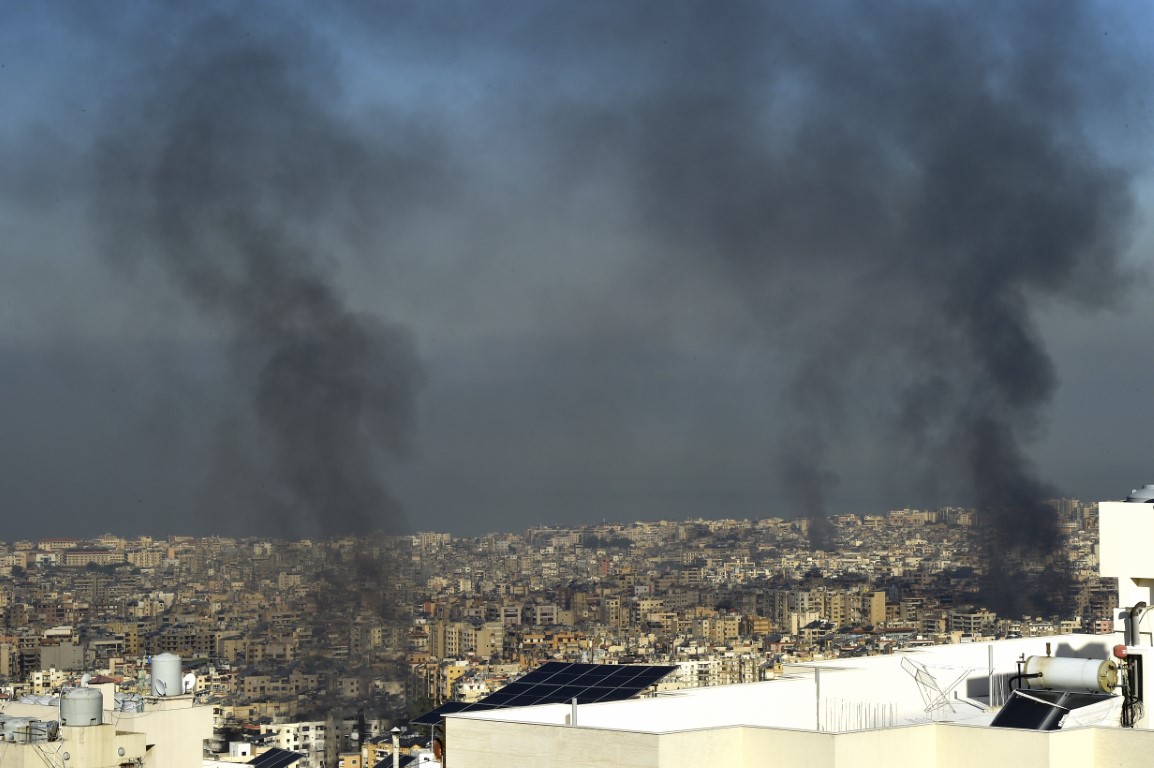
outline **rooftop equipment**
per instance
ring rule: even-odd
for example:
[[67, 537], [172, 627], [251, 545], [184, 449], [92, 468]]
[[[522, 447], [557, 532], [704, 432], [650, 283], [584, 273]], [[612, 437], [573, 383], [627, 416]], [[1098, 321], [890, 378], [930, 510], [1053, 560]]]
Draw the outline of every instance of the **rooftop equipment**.
[[55, 741], [59, 736], [60, 723], [54, 720], [50, 721], [44, 721], [29, 717], [8, 717], [0, 716], [0, 741], [15, 743], [39, 743], [49, 741]]
[[139, 693], [131, 692], [116, 692], [114, 695], [114, 710], [121, 712], [144, 712], [144, 703], [143, 698]]
[[1034, 690], [1014, 690], [1006, 704], [997, 714], [991, 722], [991, 726], [1043, 731], [1056, 730], [1061, 728], [1066, 718], [1072, 711], [1109, 700], [1114, 696], [1098, 693], [1082, 693], [1066, 691]]
[[676, 669], [676, 666], [646, 665], [614, 665], [548, 662], [475, 703], [449, 702], [412, 720], [417, 725], [439, 725], [445, 715], [468, 711], [478, 711], [552, 703], [569, 703], [574, 699], [580, 704], [608, 701], [618, 701], [632, 698]]
[[1059, 690], [1074, 692], [1099, 693], [1112, 693], [1118, 685], [1118, 665], [1112, 660], [1099, 660], [1043, 656], [1029, 656], [1024, 660], [1022, 677], [1027, 687], [1034, 689]]
[[152, 657], [151, 670], [151, 691], [153, 696], [161, 697], [182, 695], [183, 691], [182, 661], [180, 656], [169, 653], [162, 653]]
[[1145, 484], [1141, 488], [1132, 490], [1125, 501], [1132, 503], [1154, 503], [1154, 484]]
[[60, 699], [60, 710], [61, 722], [67, 726], [85, 727], [103, 724], [103, 695], [99, 689], [93, 688], [69, 688], [62, 691]]

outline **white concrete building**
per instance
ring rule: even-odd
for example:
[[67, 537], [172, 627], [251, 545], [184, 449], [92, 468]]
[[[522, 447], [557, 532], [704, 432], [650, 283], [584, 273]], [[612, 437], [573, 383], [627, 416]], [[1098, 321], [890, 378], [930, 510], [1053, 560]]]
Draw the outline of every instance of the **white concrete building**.
[[1113, 669], [1113, 664], [1145, 664], [1144, 683], [1130, 688], [1144, 698], [1147, 712], [1154, 712], [1154, 621], [1144, 607], [1154, 604], [1154, 503], [1105, 502], [1100, 506], [1101, 574], [1119, 578], [1119, 608], [1114, 635], [1060, 635], [920, 648], [890, 655], [793, 665], [774, 681], [670, 692], [648, 699], [580, 705], [559, 704], [454, 714], [445, 719], [446, 765], [452, 768], [495, 768], [527, 763], [538, 768], [696, 768], [704, 763], [732, 768], [852, 768], [884, 762], [888, 768], [971, 768], [976, 765], [1012, 764], [1020, 768], [1146, 767], [1154, 753], [1154, 724], [1148, 714], [1137, 717], [1133, 727], [1122, 728], [1122, 695], [1063, 713], [1060, 729], [1044, 731], [992, 726], [1023, 657], [1041, 657], [1058, 669]]

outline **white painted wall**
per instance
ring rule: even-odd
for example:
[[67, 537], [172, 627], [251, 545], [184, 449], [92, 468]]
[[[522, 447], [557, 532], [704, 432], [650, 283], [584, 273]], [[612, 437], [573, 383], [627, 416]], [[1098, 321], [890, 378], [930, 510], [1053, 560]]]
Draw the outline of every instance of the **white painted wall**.
[[[1119, 636], [1116, 642], [1122, 642], [1124, 627], [1122, 608], [1133, 606], [1142, 601], [1154, 606], [1154, 557], [1151, 552], [1154, 547], [1154, 504], [1115, 502], [1100, 502], [1099, 507], [1099, 572], [1104, 577], [1117, 577], [1119, 586], [1118, 610], [1115, 614], [1115, 630]], [[1143, 644], [1151, 644], [1154, 631], [1154, 610], [1146, 615], [1141, 625]]]
[[[62, 766], [69, 768], [116, 768], [137, 758], [145, 758], [146, 747], [142, 734], [118, 732], [110, 725], [79, 727], [62, 727], [59, 739], [53, 742], [25, 743], [0, 743], [0, 764], [6, 768], [40, 768]], [[117, 754], [120, 748], [124, 749], [124, 757]]]
[[1146, 768], [1154, 751], [1154, 732], [1111, 728], [1090, 728], [1042, 732], [940, 723], [838, 734], [801, 730], [740, 726], [655, 734], [615, 730], [492, 721], [462, 720], [450, 723], [447, 766], [451, 768], [506, 768], [510, 765], [528, 764], [538, 768], [697, 768], [706, 765], [734, 768], [859, 768], [863, 765], [885, 765], [889, 768], [970, 768], [989, 765], [1012, 765], [1016, 768]]
[[212, 706], [194, 706], [191, 695], [146, 700], [146, 711], [141, 713], [112, 713], [112, 720], [120, 730], [143, 733], [147, 742], [151, 746], [145, 765], [157, 768], [201, 768], [204, 739], [211, 737], [213, 725]]

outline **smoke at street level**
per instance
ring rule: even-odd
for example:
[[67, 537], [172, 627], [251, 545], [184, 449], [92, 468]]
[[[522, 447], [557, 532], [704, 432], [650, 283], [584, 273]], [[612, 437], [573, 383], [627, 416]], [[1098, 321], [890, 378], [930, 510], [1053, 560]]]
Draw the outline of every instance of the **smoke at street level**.
[[333, 116], [336, 87], [328, 55], [311, 39], [300, 34], [279, 38], [240, 33], [226, 18], [193, 26], [175, 52], [155, 51], [137, 98], [118, 105], [97, 148], [95, 210], [104, 250], [109, 257], [156, 261], [181, 292], [225, 329], [234, 374], [251, 403], [258, 435], [249, 456], [222, 456], [221, 464], [237, 460], [241, 467], [217, 471], [212, 498], [230, 514], [253, 515], [266, 529], [290, 536], [404, 530], [405, 517], [382, 477], [383, 461], [406, 453], [420, 373], [413, 345], [405, 329], [350, 310], [336, 284], [326, 249], [347, 243], [370, 225], [389, 220], [392, 184], [419, 189], [420, 162], [400, 149], [413, 136], [364, 137]]

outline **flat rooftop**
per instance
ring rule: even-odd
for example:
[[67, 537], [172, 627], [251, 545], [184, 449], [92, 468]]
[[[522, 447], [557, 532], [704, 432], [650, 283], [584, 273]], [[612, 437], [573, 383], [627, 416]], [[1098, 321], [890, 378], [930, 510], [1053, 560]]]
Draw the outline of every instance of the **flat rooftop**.
[[[885, 655], [791, 664], [775, 679], [757, 683], [684, 689], [633, 700], [577, 705], [575, 724], [571, 704], [553, 704], [448, 715], [449, 722], [456, 718], [549, 725], [573, 724], [588, 728], [653, 733], [736, 726], [748, 726], [841, 732], [937, 722], [987, 724], [992, 716], [988, 707], [1001, 704], [1009, 694], [1007, 679], [1018, 672], [1018, 659], [1028, 656], [1052, 656], [1103, 661], [1109, 659], [1118, 636], [1073, 634], [924, 647]], [[1068, 718], [1065, 729], [1088, 725], [1117, 726], [1120, 700], [1116, 699], [1107, 706], [1096, 706]]]

